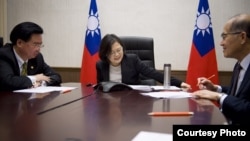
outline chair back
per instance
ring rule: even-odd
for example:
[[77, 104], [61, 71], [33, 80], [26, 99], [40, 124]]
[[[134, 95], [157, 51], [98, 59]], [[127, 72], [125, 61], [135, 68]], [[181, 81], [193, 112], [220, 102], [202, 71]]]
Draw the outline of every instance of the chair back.
[[[126, 53], [130, 53], [137, 54], [138, 56], [142, 61], [144, 63], [149, 66], [153, 68], [155, 68], [154, 53], [154, 42], [152, 37], [148, 37], [132, 36], [120, 36], [120, 38], [125, 47]], [[154, 79], [148, 78], [142, 75], [140, 76], [141, 80], [141, 84], [144, 85], [156, 85], [156, 81]]]
[[0, 37], [0, 47], [3, 47], [3, 37]]

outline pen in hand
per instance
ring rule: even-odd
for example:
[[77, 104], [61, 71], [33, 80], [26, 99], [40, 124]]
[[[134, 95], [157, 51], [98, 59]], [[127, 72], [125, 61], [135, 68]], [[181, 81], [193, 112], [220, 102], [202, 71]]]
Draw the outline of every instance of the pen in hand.
[[216, 75], [214, 74], [209, 77], [206, 79], [210, 79], [214, 77]]
[[[206, 79], [210, 80], [211, 79], [216, 75], [214, 74], [212, 75]], [[198, 81], [197, 85], [198, 87], [200, 83]]]

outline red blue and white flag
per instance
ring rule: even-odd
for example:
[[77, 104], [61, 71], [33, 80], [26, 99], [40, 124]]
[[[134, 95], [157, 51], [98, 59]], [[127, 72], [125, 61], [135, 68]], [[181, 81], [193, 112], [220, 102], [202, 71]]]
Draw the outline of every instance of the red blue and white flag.
[[207, 78], [213, 75], [215, 75], [216, 76], [210, 79], [214, 84], [218, 84], [218, 72], [216, 56], [215, 49], [213, 34], [210, 12], [208, 0], [200, 0], [199, 3], [198, 9], [195, 26], [193, 34], [193, 39], [189, 61], [187, 73], [186, 82], [192, 86], [192, 90], [194, 91], [199, 89], [197, 86], [197, 78], [200, 77], [207, 77]]
[[89, 13], [87, 28], [85, 36], [85, 41], [83, 54], [82, 61], [82, 65], [80, 75], [80, 82], [84, 84], [86, 84], [90, 83], [94, 84], [97, 82], [96, 73], [96, 66], [95, 68], [96, 63], [99, 59], [98, 53], [101, 40], [101, 35], [99, 19], [98, 11], [97, 7], [96, 0], [91, 0], [90, 6]]

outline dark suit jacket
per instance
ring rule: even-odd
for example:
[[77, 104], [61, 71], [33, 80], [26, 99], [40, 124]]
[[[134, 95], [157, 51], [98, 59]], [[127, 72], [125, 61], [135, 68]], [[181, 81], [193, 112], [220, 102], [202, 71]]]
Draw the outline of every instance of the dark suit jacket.
[[[131, 85], [136, 85], [141, 84], [140, 81], [139, 74], [142, 74], [147, 77], [154, 79], [159, 82], [162, 83], [163, 83], [164, 78], [164, 74], [158, 71], [151, 67], [150, 67], [143, 63], [142, 62], [137, 55], [133, 54], [125, 54], [121, 63], [122, 83], [128, 84]], [[109, 78], [109, 63], [103, 61], [99, 61], [96, 63], [97, 75], [97, 82], [110, 81]], [[175, 86], [180, 87], [182, 81], [179, 80], [173, 77], [171, 77], [171, 85]]]
[[[248, 68], [243, 79], [243, 80], [237, 93], [236, 96], [228, 95], [221, 106], [223, 114], [230, 120], [232, 121], [232, 124], [242, 124], [242, 125], [246, 124], [250, 124], [250, 68], [248, 65]], [[232, 83], [231, 86], [227, 89], [229, 90], [227, 92], [225, 88], [222, 90], [228, 94], [229, 95], [232, 87]], [[233, 76], [232, 77], [233, 79]]]
[[[20, 89], [23, 89], [32, 87], [32, 83], [31, 81], [28, 77], [24, 76], [20, 76], [20, 71], [17, 60], [14, 53], [13, 48], [11, 44], [7, 44], [7, 45], [1, 48], [0, 49], [0, 91], [8, 91]], [[33, 75], [43, 73], [44, 75], [49, 76], [51, 80], [47, 85], [50, 86], [59, 86], [61, 83], [61, 76], [46, 64], [43, 58], [42, 54], [39, 53], [36, 58], [30, 59], [28, 62], [27, 71], [28, 75]]]

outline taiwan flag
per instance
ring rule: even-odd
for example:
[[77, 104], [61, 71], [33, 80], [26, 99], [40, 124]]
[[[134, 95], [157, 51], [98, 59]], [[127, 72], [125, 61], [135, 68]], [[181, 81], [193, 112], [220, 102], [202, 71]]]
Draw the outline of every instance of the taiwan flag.
[[211, 76], [215, 76], [210, 79], [214, 84], [218, 84], [218, 71], [216, 57], [214, 41], [213, 34], [212, 26], [209, 7], [208, 0], [200, 0], [199, 3], [198, 9], [195, 26], [193, 34], [193, 39], [191, 49], [187, 73], [186, 82], [191, 85], [193, 91], [194, 91], [199, 89], [197, 85], [197, 78], [200, 77], [204, 77], [208, 78]]
[[96, 63], [99, 59], [98, 53], [101, 40], [100, 24], [99, 21], [98, 12], [97, 7], [96, 0], [91, 0], [90, 6], [89, 13], [87, 28], [85, 36], [85, 41], [83, 55], [82, 60], [82, 64], [80, 76], [80, 82], [84, 84], [94, 84], [97, 82], [96, 73], [96, 66], [95, 68]]

